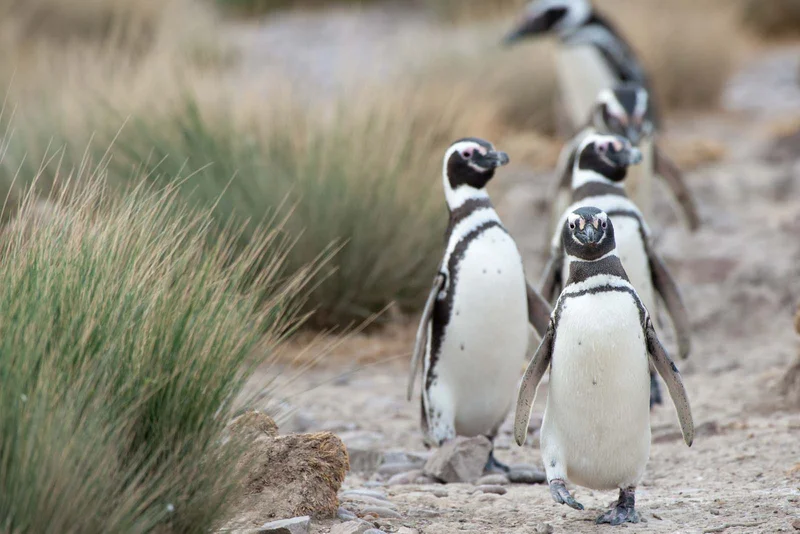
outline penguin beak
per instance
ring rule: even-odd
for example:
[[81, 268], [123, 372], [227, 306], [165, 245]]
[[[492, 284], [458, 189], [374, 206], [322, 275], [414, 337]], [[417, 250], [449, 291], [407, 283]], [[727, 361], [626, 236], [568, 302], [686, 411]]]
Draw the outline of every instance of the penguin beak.
[[500, 151], [489, 151], [486, 155], [482, 157], [478, 164], [483, 167], [488, 168], [495, 168], [503, 166], [509, 163], [510, 159], [507, 153]]
[[588, 245], [592, 246], [596, 244], [600, 238], [601, 234], [594, 227], [591, 223], [587, 223], [582, 233], [583, 242]]
[[627, 146], [621, 150], [614, 152], [610, 151], [607, 153], [607, 157], [616, 167], [627, 167], [631, 165], [636, 165], [642, 161], [642, 153], [638, 148], [630, 146], [630, 144], [626, 141]]
[[626, 136], [631, 143], [634, 147], [638, 146], [641, 141], [643, 136], [641, 131], [637, 128], [632, 126], [628, 128], [627, 127]]

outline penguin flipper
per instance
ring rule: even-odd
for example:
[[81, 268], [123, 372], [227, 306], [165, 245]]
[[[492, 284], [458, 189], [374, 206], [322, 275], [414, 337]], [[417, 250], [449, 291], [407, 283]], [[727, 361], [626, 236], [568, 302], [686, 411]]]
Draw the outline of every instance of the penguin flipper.
[[661, 376], [667, 387], [676, 409], [685, 443], [689, 446], [693, 444], [694, 432], [693, 421], [689, 401], [679, 370], [660, 342], [649, 318], [648, 317], [645, 332], [648, 352], [655, 368]]
[[647, 251], [653, 287], [663, 300], [675, 331], [677, 339], [679, 355], [681, 359], [686, 359], [691, 351], [691, 330], [688, 312], [682, 300], [678, 286], [661, 258], [649, 245]]
[[415, 344], [410, 367], [407, 391], [407, 400], [411, 401], [415, 380], [421, 360], [421, 356], [426, 349], [428, 334], [428, 325], [431, 319], [432, 314], [437, 295], [441, 290], [445, 281], [445, 275], [440, 272], [436, 276], [425, 304], [420, 321], [416, 336]]
[[545, 334], [548, 327], [552, 310], [549, 304], [536, 289], [527, 283], [527, 300], [529, 321], [541, 339]]
[[528, 366], [520, 386], [515, 414], [514, 432], [516, 443], [522, 447], [527, 436], [527, 429], [538, 386], [551, 361], [555, 329], [552, 319], [534, 356]]
[[682, 172], [675, 162], [668, 157], [655, 143], [654, 145], [654, 162], [655, 172], [664, 180], [675, 197], [684, 213], [689, 227], [691, 231], [696, 231], [699, 227], [701, 223], [699, 213], [694, 198], [686, 184]]
[[552, 303], [559, 290], [562, 285], [563, 251], [559, 250], [559, 252], [552, 254], [545, 267], [542, 278], [541, 289], [541, 295], [547, 302]]

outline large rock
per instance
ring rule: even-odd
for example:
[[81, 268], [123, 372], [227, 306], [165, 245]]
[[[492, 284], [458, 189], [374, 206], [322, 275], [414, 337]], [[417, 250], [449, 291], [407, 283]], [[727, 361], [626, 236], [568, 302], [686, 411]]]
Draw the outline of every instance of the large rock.
[[303, 516], [290, 519], [280, 520], [268, 523], [263, 525], [257, 530], [258, 534], [308, 534], [310, 526], [310, 516]]
[[244, 442], [246, 450], [238, 465], [244, 474], [243, 495], [233, 508], [239, 525], [255, 528], [267, 521], [283, 518], [309, 515], [314, 518], [329, 518], [336, 517], [339, 504], [337, 495], [349, 467], [347, 452], [341, 440], [329, 432], [276, 436], [263, 418], [250, 415], [248, 419], [239, 418], [231, 424], [232, 433]]
[[469, 438], [460, 436], [446, 443], [436, 451], [426, 463], [424, 470], [425, 474], [447, 483], [470, 482], [477, 480], [482, 474], [492, 448], [492, 443], [488, 438], [481, 436]]

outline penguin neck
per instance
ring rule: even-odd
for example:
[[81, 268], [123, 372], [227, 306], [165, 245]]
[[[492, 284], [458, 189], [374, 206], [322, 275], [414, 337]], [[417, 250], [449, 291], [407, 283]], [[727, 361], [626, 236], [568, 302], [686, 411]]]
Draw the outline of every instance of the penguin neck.
[[460, 209], [469, 205], [480, 204], [484, 207], [492, 207], [488, 192], [485, 188], [477, 189], [467, 185], [461, 185], [454, 189], [450, 187], [447, 177], [445, 177], [445, 195], [448, 208], [451, 214], [460, 210]]
[[603, 276], [609, 283], [615, 279], [621, 279], [629, 282], [628, 277], [617, 254], [617, 249], [615, 248], [599, 258], [593, 260], [589, 260], [571, 255], [567, 256], [570, 262], [568, 279], [566, 285], [582, 283], [596, 276]]
[[619, 191], [624, 195], [624, 179], [627, 173], [627, 168], [624, 167], [620, 169], [619, 180], [613, 180], [606, 176], [594, 170], [588, 169], [582, 169], [576, 167], [573, 171], [571, 188], [574, 191], [588, 184], [601, 184]]

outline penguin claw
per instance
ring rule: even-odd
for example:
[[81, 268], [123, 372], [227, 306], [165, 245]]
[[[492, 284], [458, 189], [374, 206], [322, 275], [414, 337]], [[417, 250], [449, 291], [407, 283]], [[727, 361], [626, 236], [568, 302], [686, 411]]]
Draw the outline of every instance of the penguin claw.
[[618, 505], [600, 516], [596, 520], [596, 524], [609, 524], [613, 526], [620, 525], [626, 522], [637, 523], [641, 520], [638, 513], [634, 508], [629, 508], [622, 505]]
[[572, 497], [567, 489], [563, 480], [557, 479], [552, 479], [549, 484], [551, 494], [556, 503], [565, 504], [576, 510], [584, 510], [584, 506]]

